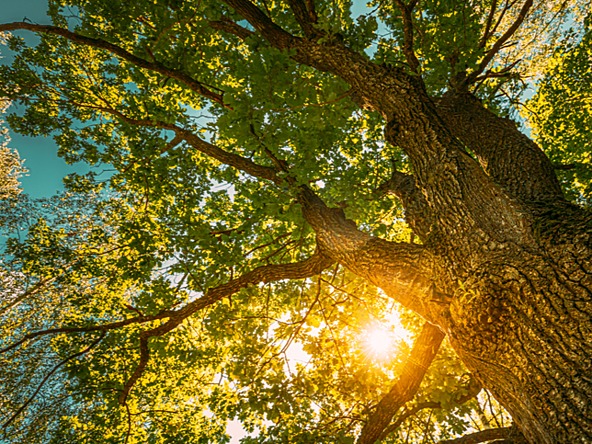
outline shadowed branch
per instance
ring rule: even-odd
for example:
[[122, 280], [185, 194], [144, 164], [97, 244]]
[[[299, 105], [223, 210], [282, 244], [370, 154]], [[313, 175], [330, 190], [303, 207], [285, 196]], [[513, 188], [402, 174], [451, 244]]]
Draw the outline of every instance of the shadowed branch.
[[516, 20], [495, 43], [489, 51], [487, 52], [477, 68], [466, 77], [465, 85], [471, 85], [477, 78], [481, 74], [482, 74], [491, 61], [500, 50], [505, 43], [510, 39], [519, 28], [521, 26], [533, 4], [533, 0], [526, 0], [521, 9]]
[[314, 23], [316, 23], [316, 15], [308, 10], [308, 6], [304, 0], [288, 0], [291, 9], [295, 17], [306, 37], [312, 38], [319, 33], [314, 27]]
[[445, 335], [439, 328], [431, 324], [426, 323], [417, 339], [405, 364], [402, 373], [393, 387], [381, 400], [361, 432], [356, 444], [373, 444], [380, 438], [396, 413], [402, 406], [414, 397], [429, 367], [437, 353]]
[[410, 2], [409, 4], [405, 4], [403, 0], [395, 0], [396, 3], [402, 15], [403, 23], [404, 42], [403, 47], [403, 52], [408, 63], [412, 71], [416, 73], [419, 73], [420, 64], [416, 56], [413, 48], [414, 44], [413, 27], [412, 17], [413, 9], [415, 5], [415, 1]]
[[462, 437], [454, 439], [440, 441], [438, 444], [476, 444], [495, 440], [496, 443], [502, 440], [508, 444], [514, 441], [508, 440], [514, 432], [514, 427], [505, 427], [503, 428], [487, 429], [485, 430], [466, 435]]

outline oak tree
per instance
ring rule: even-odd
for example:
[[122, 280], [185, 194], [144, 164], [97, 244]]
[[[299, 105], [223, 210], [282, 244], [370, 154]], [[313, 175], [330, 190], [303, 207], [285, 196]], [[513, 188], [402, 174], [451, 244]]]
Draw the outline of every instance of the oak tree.
[[[578, 1], [419, 0], [372, 1], [366, 10], [346, 0], [269, 0], [179, 1], [49, 0], [50, 23], [3, 23], [0, 32], [36, 32], [40, 43], [29, 47], [16, 35], [6, 41], [16, 58], [0, 70], [0, 94], [19, 107], [7, 118], [12, 130], [28, 135], [53, 136], [65, 160], [93, 165], [91, 173], [66, 177], [67, 193], [37, 203], [21, 195], [19, 206], [5, 205], [2, 222], [8, 235], [3, 272], [1, 359], [5, 371], [0, 398], [4, 439], [13, 442], [229, 442], [228, 423], [241, 425], [242, 442], [476, 442], [583, 443], [592, 441], [592, 217], [588, 209], [589, 186], [555, 174], [573, 160], [555, 155], [564, 127], [546, 137], [550, 112], [563, 103], [564, 90], [551, 89], [556, 66], [568, 78], [583, 70], [590, 41], [582, 22], [587, 11]], [[547, 70], [545, 89], [532, 112], [545, 152], [513, 121], [521, 94]], [[371, 350], [375, 334], [396, 343], [387, 361]], [[586, 145], [573, 154], [582, 165], [590, 159]], [[575, 98], [589, 107], [589, 92]], [[415, 335], [413, 340], [401, 329], [401, 322]]]

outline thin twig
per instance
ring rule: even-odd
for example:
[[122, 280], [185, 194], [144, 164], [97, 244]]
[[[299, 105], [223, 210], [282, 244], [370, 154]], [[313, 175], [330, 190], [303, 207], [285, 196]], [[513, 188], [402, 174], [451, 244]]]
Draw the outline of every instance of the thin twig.
[[44, 385], [55, 372], [62, 366], [71, 360], [81, 356], [87, 353], [99, 343], [105, 336], [105, 332], [102, 332], [99, 338], [92, 343], [85, 349], [80, 352], [71, 355], [58, 363], [43, 379], [35, 391], [19, 409], [2, 425], [3, 430], [14, 421], [32, 401], [37, 395]]

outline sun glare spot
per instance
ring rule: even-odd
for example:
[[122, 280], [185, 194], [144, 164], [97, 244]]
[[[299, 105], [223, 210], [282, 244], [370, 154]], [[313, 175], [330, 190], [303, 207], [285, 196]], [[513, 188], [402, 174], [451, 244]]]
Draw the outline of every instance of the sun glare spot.
[[409, 344], [411, 339], [411, 334], [403, 326], [398, 312], [394, 311], [384, 318], [384, 323], [377, 322], [369, 326], [362, 332], [361, 339], [363, 350], [370, 357], [377, 360], [385, 361], [393, 358], [402, 342]]
[[364, 332], [363, 341], [364, 348], [367, 354], [377, 359], [384, 360], [390, 358], [394, 351], [396, 345], [394, 339], [392, 332], [381, 326], [373, 326]]

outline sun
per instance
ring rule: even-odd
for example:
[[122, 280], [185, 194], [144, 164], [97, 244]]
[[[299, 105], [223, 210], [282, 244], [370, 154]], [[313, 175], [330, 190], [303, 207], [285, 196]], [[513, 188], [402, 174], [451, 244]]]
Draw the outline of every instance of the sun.
[[395, 348], [395, 343], [392, 331], [380, 325], [375, 325], [368, 328], [363, 334], [363, 347], [366, 353], [376, 359], [384, 360], [391, 357]]
[[411, 338], [411, 334], [402, 324], [399, 311], [393, 310], [385, 316], [383, 322], [376, 321], [369, 325], [362, 331], [361, 338], [362, 347], [366, 355], [376, 360], [385, 361], [393, 358], [402, 343], [410, 344]]

